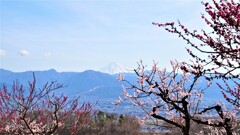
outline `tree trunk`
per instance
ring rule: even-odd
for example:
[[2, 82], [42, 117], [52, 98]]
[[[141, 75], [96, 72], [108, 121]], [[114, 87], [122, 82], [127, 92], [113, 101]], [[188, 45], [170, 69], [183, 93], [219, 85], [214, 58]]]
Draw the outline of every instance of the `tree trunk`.
[[233, 134], [231, 130], [227, 130], [226, 129], [227, 135], [233, 135]]
[[232, 131], [233, 133], [231, 126], [227, 125], [225, 128], [227, 135], [233, 135], [233, 134]]
[[188, 110], [187, 106], [188, 104], [188, 103], [184, 98], [183, 102], [183, 106], [185, 113], [184, 111], [185, 117], [183, 117], [185, 120], [185, 125], [183, 129], [183, 134], [185, 135], [189, 135], [190, 129], [190, 120], [191, 120]]
[[185, 119], [186, 121], [184, 122], [186, 122], [184, 127], [182, 129], [183, 135], [191, 135], [189, 134], [190, 130], [190, 119]]
[[225, 126], [224, 127], [226, 131], [227, 135], [233, 135], [232, 131], [233, 133], [233, 131], [231, 123], [231, 120], [229, 118], [225, 118], [224, 122]]
[[182, 131], [183, 135], [191, 135], [189, 133], [189, 129], [185, 127], [182, 129]]

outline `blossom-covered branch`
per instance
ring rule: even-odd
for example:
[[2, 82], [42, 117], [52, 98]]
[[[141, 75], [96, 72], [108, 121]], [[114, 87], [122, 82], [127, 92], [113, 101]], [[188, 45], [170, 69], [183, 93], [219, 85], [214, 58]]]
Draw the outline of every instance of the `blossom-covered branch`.
[[[24, 86], [19, 84], [18, 82], [14, 82], [11, 89], [4, 85], [0, 90], [0, 121], [1, 119], [0, 128], [0, 134], [41, 134], [48, 135], [56, 133], [59, 129], [63, 128], [67, 128], [71, 130], [71, 134], [76, 134], [79, 129], [85, 124], [89, 121], [91, 111], [92, 107], [89, 103], [85, 103], [81, 105], [78, 104], [78, 98], [70, 100], [65, 95], [58, 96], [53, 93], [53, 91], [64, 87], [62, 84], [56, 84], [56, 82], [47, 83], [41, 88], [36, 88], [36, 79], [33, 73], [33, 81], [29, 83], [27, 91]], [[74, 117], [76, 121], [65, 122], [71, 117]]]
[[[125, 97], [121, 97], [117, 104], [127, 100], [133, 103], [133, 105], [139, 106], [151, 117], [162, 120], [177, 127], [181, 129], [183, 134], [188, 135], [191, 125], [191, 120], [201, 124], [205, 124], [210, 126], [219, 127], [225, 128], [226, 131], [232, 132], [231, 129], [230, 119], [226, 122], [222, 122], [228, 119], [225, 114], [223, 116], [222, 106], [218, 105], [214, 105], [211, 107], [205, 107], [200, 103], [202, 103], [204, 91], [211, 86], [211, 82], [209, 82], [199, 75], [197, 74], [193, 75], [186, 71], [181, 68], [188, 66], [184, 63], [179, 63], [175, 61], [171, 61], [172, 68], [172, 72], [167, 72], [166, 69], [160, 70], [155, 62], [151, 70], [149, 71], [145, 70], [145, 66], [140, 61], [138, 68], [134, 70], [138, 78], [137, 84], [133, 84], [123, 78], [122, 75], [119, 75], [119, 80], [123, 81], [129, 84], [128, 88], [123, 86], [124, 96]], [[216, 111], [218, 115], [218, 119], [208, 118], [203, 119], [209, 111]], [[201, 87], [205, 84], [205, 88]], [[199, 84], [202, 83], [200, 88]]]
[[[175, 22], [167, 23], [157, 23], [153, 22], [152, 24], [160, 27], [164, 27], [166, 31], [176, 34], [181, 38], [187, 42], [193, 49], [186, 48], [187, 52], [194, 58], [196, 62], [201, 64], [204, 68], [198, 74], [204, 75], [207, 79], [211, 80], [220, 78], [225, 79], [234, 79], [236, 83], [235, 87], [239, 87], [238, 85], [240, 82], [240, 19], [240, 1], [228, 0], [223, 0], [215, 1], [217, 0], [212, 0], [212, 3], [206, 2], [202, 2], [205, 8], [206, 15], [202, 13], [202, 18], [210, 29], [210, 31], [202, 30], [201, 31], [195, 30], [190, 30], [180, 22], [178, 21], [177, 26]], [[239, 100], [240, 102], [239, 94], [235, 93], [240, 93], [239, 89], [234, 93], [230, 90], [221, 89], [223, 90], [223, 94], [227, 101], [228, 101], [239, 108]], [[202, 56], [197, 55], [196, 50], [207, 56], [207, 58]], [[194, 70], [190, 70], [186, 68], [185, 71], [188, 72], [193, 73]], [[195, 41], [197, 40], [201, 43]], [[235, 89], [234, 87], [230, 89]]]

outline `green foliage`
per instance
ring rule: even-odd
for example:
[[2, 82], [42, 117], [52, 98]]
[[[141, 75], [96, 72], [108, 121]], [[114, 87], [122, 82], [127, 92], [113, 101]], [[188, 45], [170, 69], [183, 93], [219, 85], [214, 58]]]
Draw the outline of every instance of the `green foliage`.
[[140, 125], [138, 121], [135, 117], [126, 115], [120, 115], [108, 113], [106, 113], [102, 111], [98, 111], [95, 116], [93, 116], [88, 125], [89, 126], [86, 126], [80, 130], [79, 129], [78, 135], [120, 135], [137, 135], [142, 134], [140, 131]]
[[119, 117], [119, 124], [121, 124], [125, 122], [124, 116], [121, 114]]

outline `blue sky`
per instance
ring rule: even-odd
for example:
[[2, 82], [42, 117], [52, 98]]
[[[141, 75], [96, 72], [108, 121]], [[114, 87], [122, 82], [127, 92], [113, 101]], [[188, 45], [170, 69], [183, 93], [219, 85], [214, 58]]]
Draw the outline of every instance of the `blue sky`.
[[151, 66], [153, 60], [158, 61], [161, 68], [169, 67], [169, 61], [175, 59], [180, 61], [185, 60], [190, 58], [185, 50], [186, 43], [177, 37], [151, 24], [153, 22], [170, 22], [179, 20], [191, 29], [201, 28], [204, 23], [200, 14], [205, 12], [200, 0], [105, 0], [0, 0], [0, 19], [1, 23], [0, 32], [0, 68], [15, 71], [40, 70], [46, 70], [54, 68], [58, 71], [81, 71], [89, 69], [97, 70], [112, 62], [117, 62], [131, 69], [136, 68], [136, 62], [142, 59], [145, 64]]

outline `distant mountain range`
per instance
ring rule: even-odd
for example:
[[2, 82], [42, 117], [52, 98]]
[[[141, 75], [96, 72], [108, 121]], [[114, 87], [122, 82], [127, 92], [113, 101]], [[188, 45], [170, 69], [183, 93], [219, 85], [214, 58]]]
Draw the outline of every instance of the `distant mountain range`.
[[[47, 81], [56, 81], [65, 85], [66, 87], [62, 89], [57, 90], [56, 93], [63, 93], [69, 97], [78, 96], [87, 97], [91, 99], [102, 99], [117, 99], [120, 94], [123, 93], [121, 85], [125, 85], [124, 83], [117, 80], [118, 74], [112, 74], [116, 72], [111, 72], [111, 74], [97, 71], [89, 70], [81, 72], [58, 72], [54, 69], [43, 71], [38, 71], [16, 72], [12, 72], [4, 69], [0, 69], [0, 85], [4, 84], [10, 86], [12, 85], [13, 81], [17, 81], [22, 84], [26, 87], [28, 86], [28, 81], [33, 81], [33, 72], [35, 73], [37, 84], [40, 89]], [[214, 100], [223, 99], [218, 87], [214, 84], [211, 88], [206, 90], [205, 93], [204, 98], [208, 100]], [[126, 79], [136, 84], [137, 76], [133, 73], [124, 73]], [[205, 85], [205, 83], [202, 84]], [[120, 70], [123, 71], [125, 70]]]
[[53, 69], [44, 71], [38, 71], [16, 72], [12, 72], [7, 70], [1, 69], [0, 70], [0, 84], [4, 84], [10, 86], [12, 85], [13, 81], [17, 81], [27, 87], [28, 86], [28, 82], [33, 80], [33, 72], [34, 72], [36, 79], [38, 87], [39, 87], [43, 86], [46, 82], [53, 81], [57, 81], [57, 83], [61, 83], [65, 85], [66, 87], [62, 89], [57, 90], [56, 92], [59, 93], [63, 93], [67, 95], [68, 96], [75, 96], [79, 95], [84, 96], [96, 96], [100, 98], [102, 97], [106, 97], [106, 98], [115, 96], [117, 99], [117, 95], [120, 95], [121, 91], [121, 87], [122, 83], [121, 83], [117, 80], [116, 75], [112, 75], [105, 73], [100, 72], [91, 70], [89, 70], [82, 72], [57, 72], [57, 71]]

